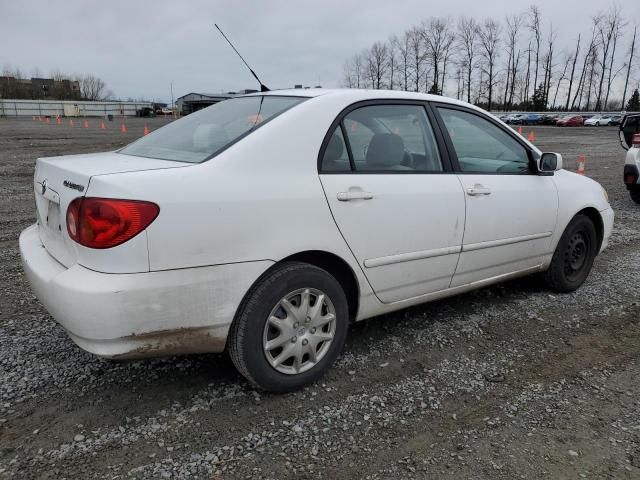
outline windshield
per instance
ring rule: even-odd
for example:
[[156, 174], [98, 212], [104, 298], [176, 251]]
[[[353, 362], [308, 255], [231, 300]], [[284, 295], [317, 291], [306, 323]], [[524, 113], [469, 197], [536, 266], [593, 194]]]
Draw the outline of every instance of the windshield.
[[174, 122], [152, 133], [121, 149], [119, 153], [150, 158], [196, 163], [200, 163], [211, 158], [241, 138], [247, 135], [269, 120], [306, 99], [302, 97], [282, 97], [269, 95], [242, 97], [223, 101]]

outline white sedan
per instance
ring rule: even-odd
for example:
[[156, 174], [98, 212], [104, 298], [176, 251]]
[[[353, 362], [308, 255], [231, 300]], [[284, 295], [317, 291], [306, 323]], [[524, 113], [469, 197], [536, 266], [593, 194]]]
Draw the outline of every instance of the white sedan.
[[607, 126], [611, 125], [612, 120], [610, 116], [608, 116], [596, 115], [596, 116], [589, 118], [584, 121], [584, 125], [587, 126]]
[[548, 286], [556, 292], [573, 292], [587, 279], [596, 255], [606, 247], [614, 217], [605, 192], [594, 180], [563, 170], [561, 154], [543, 153], [493, 116], [469, 104], [441, 97], [407, 92], [311, 89], [259, 93], [227, 100], [172, 123], [115, 152], [37, 159], [34, 180], [37, 222], [19, 236], [24, 268], [35, 294], [79, 346], [102, 357], [125, 358], [184, 353], [228, 351], [238, 370], [254, 385], [272, 391], [289, 391], [319, 378], [342, 351], [349, 323], [539, 271]]

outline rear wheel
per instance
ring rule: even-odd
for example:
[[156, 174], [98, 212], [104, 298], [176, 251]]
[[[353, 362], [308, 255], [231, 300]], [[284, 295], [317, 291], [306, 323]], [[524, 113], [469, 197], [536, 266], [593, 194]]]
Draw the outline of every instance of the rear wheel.
[[640, 204], [640, 185], [635, 185], [630, 191], [630, 195], [633, 201], [636, 203]]
[[235, 319], [229, 334], [229, 353], [234, 364], [240, 373], [255, 386], [268, 391], [283, 392], [294, 390], [318, 379], [333, 363], [343, 348], [346, 337], [348, 322], [348, 308], [346, 296], [339, 282], [325, 270], [306, 263], [288, 262], [277, 266], [262, 277], [247, 295]]
[[545, 272], [544, 279], [547, 286], [554, 291], [566, 293], [574, 291], [582, 285], [591, 270], [597, 251], [597, 233], [593, 223], [589, 217], [579, 214], [573, 218], [565, 230], [555, 250], [549, 269]]

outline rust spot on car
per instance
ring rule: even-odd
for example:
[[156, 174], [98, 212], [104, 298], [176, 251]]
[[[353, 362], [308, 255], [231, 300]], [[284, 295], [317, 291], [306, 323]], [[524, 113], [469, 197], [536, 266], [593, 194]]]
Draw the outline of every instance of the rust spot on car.
[[218, 353], [224, 351], [226, 340], [226, 329], [213, 329], [209, 327], [201, 328], [179, 328], [132, 335], [122, 339], [137, 344], [133, 349], [125, 353], [113, 356], [114, 359], [137, 359], [151, 357], [203, 353]]

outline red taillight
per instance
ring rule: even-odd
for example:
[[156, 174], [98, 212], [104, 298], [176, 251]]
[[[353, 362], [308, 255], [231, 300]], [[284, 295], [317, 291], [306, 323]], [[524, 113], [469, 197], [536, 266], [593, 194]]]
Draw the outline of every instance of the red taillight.
[[71, 239], [84, 246], [97, 249], [110, 248], [121, 244], [131, 239], [145, 229], [157, 216], [160, 208], [154, 203], [143, 201], [86, 197], [81, 197], [72, 201], [69, 205], [66, 216], [68, 233]]
[[637, 134], [633, 134], [631, 144], [632, 142], [632, 147], [639, 148], [640, 148], [640, 133], [635, 133]]

